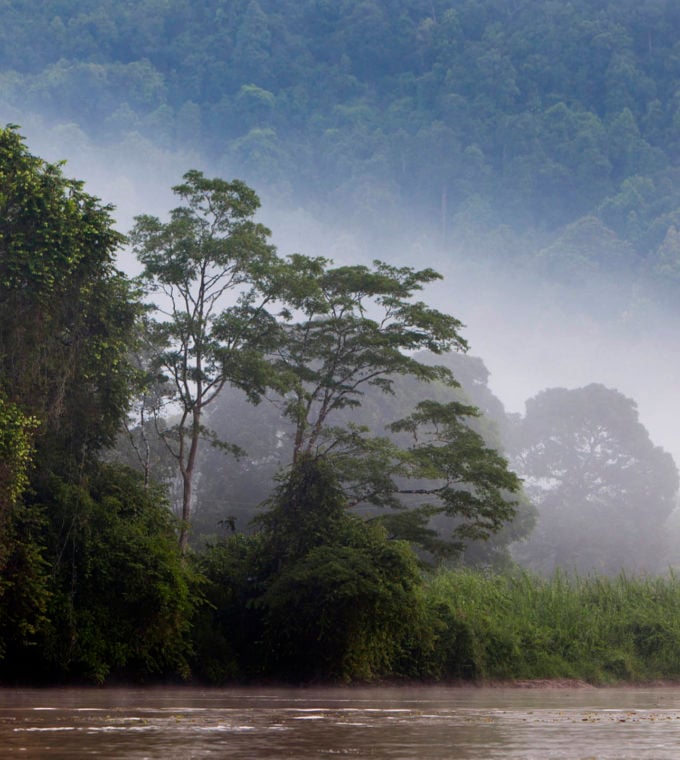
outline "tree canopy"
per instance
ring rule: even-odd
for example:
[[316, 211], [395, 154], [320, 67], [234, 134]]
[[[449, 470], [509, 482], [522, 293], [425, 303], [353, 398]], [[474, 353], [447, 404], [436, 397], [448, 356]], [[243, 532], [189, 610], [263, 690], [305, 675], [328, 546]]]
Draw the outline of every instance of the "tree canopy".
[[663, 571], [669, 549], [664, 544], [666, 520], [674, 508], [678, 484], [678, 472], [671, 455], [652, 443], [646, 429], [639, 421], [635, 402], [616, 391], [596, 383], [582, 388], [570, 390], [555, 388], [544, 391], [528, 401], [526, 415], [517, 425], [510, 448], [512, 460], [538, 510], [537, 527], [520, 552], [532, 567], [547, 572], [559, 567], [580, 572]]
[[136, 474], [100, 461], [105, 449], [113, 443], [137, 384], [137, 373], [129, 358], [137, 337], [137, 319], [142, 311], [135, 288], [114, 266], [114, 255], [124, 239], [114, 230], [111, 209], [86, 192], [82, 182], [65, 178], [60, 165], [50, 164], [31, 154], [15, 128], [0, 129], [0, 500], [0, 678], [38, 682], [68, 678], [102, 681], [111, 673], [186, 673], [187, 635], [193, 600], [189, 590], [191, 574], [182, 565], [175, 545], [175, 525], [158, 489], [146, 490]]
[[184, 175], [184, 183], [172, 189], [186, 204], [173, 210], [167, 224], [152, 216], [138, 216], [131, 237], [133, 248], [144, 267], [142, 278], [151, 292], [159, 293], [162, 300], [150, 314], [148, 346], [151, 376], [163, 373], [168, 403], [179, 405], [178, 422], [163, 429], [162, 437], [178, 466], [183, 483], [181, 547], [186, 550], [192, 507], [192, 488], [200, 440], [207, 435], [203, 422], [204, 409], [216, 398], [227, 383], [239, 387], [254, 400], [266, 387], [263, 353], [275, 328], [274, 319], [264, 307], [273, 297], [272, 283], [276, 259], [273, 249], [266, 241], [270, 231], [251, 219], [260, 203], [253, 190], [238, 180], [231, 183], [218, 179], [207, 180], [199, 171], [191, 171]]
[[57, 124], [77, 124], [96, 139], [119, 140], [132, 133], [166, 147], [190, 146], [223, 172], [237, 173], [253, 184], [275, 188], [279, 194], [327, 211], [341, 207], [355, 221], [389, 213], [411, 224], [421, 213], [445, 234], [476, 208], [474, 224], [535, 228], [550, 234], [592, 214], [635, 249], [640, 265], [678, 222], [675, 33], [680, 19], [674, 3], [630, 0], [576, 0], [567, 5], [543, 0], [454, 2], [450, 0], [399, 0], [388, 7], [375, 1], [334, 4], [262, 0], [189, 6], [179, 1], [143, 0], [130, 9], [105, 0], [90, 0], [71, 7], [53, 0], [45, 3], [28, 2], [7, 14], [0, 64], [0, 98], [7, 108], [38, 111]]
[[126, 354], [139, 308], [130, 283], [114, 267], [114, 256], [123, 239], [113, 228], [111, 209], [84, 191], [82, 182], [65, 178], [59, 165], [50, 164], [30, 154], [16, 128], [0, 129], [0, 381], [6, 400], [37, 421], [38, 442], [49, 439], [51, 448], [68, 454], [68, 467], [85, 454], [112, 443], [128, 399], [132, 373]]

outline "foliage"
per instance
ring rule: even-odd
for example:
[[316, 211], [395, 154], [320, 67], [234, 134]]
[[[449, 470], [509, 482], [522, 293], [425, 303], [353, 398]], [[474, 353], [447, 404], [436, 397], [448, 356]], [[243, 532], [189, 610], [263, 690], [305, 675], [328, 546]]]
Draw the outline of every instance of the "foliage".
[[[212, 648], [216, 636], [206, 637], [206, 630], [221, 633], [221, 649], [242, 666], [240, 676], [272, 676], [294, 681], [314, 679], [367, 680], [391, 674], [414, 630], [421, 607], [419, 595], [420, 576], [416, 559], [406, 543], [388, 540], [383, 529], [347, 512], [345, 498], [333, 471], [324, 460], [305, 457], [297, 463], [291, 476], [282, 483], [267, 513], [262, 516], [262, 532], [249, 539], [235, 537], [209, 551], [203, 569], [209, 581], [205, 596], [215, 606], [210, 618], [199, 630]], [[219, 670], [213, 660], [209, 672], [223, 677], [234, 674], [235, 668]]]
[[21, 495], [29, 482], [28, 473], [33, 454], [33, 437], [38, 423], [35, 418], [26, 417], [15, 404], [9, 403], [0, 394], [0, 520]]
[[[113, 666], [133, 663], [132, 649], [139, 647], [138, 668], [152, 670], [152, 646], [135, 635], [153, 630], [142, 614], [135, 633], [125, 599], [133, 606], [146, 577], [127, 591], [113, 588], [96, 575], [106, 562], [116, 563], [115, 541], [123, 542], [120, 553], [130, 553], [131, 565], [119, 560], [119, 585], [136, 562], [144, 564], [124, 536], [126, 530], [135, 531], [135, 507], [123, 519], [112, 490], [125, 487], [125, 476], [100, 468], [96, 456], [113, 441], [126, 409], [136, 374], [128, 358], [140, 309], [134, 289], [112, 263], [123, 238], [114, 229], [109, 208], [84, 191], [82, 183], [64, 177], [60, 165], [49, 164], [29, 153], [15, 127], [0, 129], [0, 446], [2, 457], [2, 537], [0, 541], [0, 646], [3, 677], [17, 679], [83, 676], [101, 680]], [[129, 652], [123, 652], [120, 638], [116, 640], [116, 621], [124, 627], [127, 614]], [[172, 526], [150, 520], [136, 530], [157, 529], [172, 532]], [[141, 551], [150, 570], [153, 539]], [[179, 661], [174, 644], [169, 645], [167, 658]], [[152, 507], [145, 502], [138, 513]], [[128, 482], [128, 500], [134, 489]]]
[[254, 191], [238, 180], [229, 183], [219, 179], [208, 180], [196, 170], [184, 174], [185, 183], [172, 188], [185, 204], [173, 210], [167, 223], [150, 216], [138, 216], [131, 237], [134, 250], [144, 267], [143, 278], [152, 292], [159, 292], [163, 300], [156, 308], [150, 323], [151, 371], [166, 374], [168, 403], [178, 405], [179, 421], [162, 432], [163, 438], [176, 462], [183, 481], [181, 547], [187, 547], [192, 505], [192, 490], [200, 440], [208, 433], [203, 426], [203, 412], [227, 383], [239, 387], [254, 401], [265, 387], [266, 364], [261, 356], [275, 328], [274, 320], [264, 307], [272, 297], [269, 286], [276, 260], [273, 249], [266, 241], [269, 231], [251, 220], [260, 203]]
[[[24, 632], [23, 642], [14, 634], [12, 656], [2, 664], [3, 677], [21, 680], [85, 680], [101, 682], [114, 675], [139, 679], [187, 675], [188, 634], [195, 593], [195, 580], [178, 553], [174, 522], [159, 491], [145, 488], [139, 476], [124, 468], [102, 465], [84, 482], [75, 486], [53, 475], [44, 493], [37, 494], [32, 511], [41, 516], [39, 525], [33, 527], [32, 546], [39, 547], [44, 565], [50, 574], [44, 572], [43, 584], [48, 595], [39, 626]], [[22, 570], [21, 594], [26, 605], [28, 575]]]
[[356, 536], [346, 538], [342, 544], [322, 544], [315, 547], [297, 562], [283, 569], [258, 601], [265, 613], [265, 640], [269, 643], [267, 663], [274, 674], [290, 679], [328, 678], [343, 680], [368, 680], [391, 675], [415, 620], [418, 606], [417, 586], [418, 576], [416, 559], [406, 543], [387, 540], [386, 533], [373, 526], [367, 526], [356, 521]]
[[[35, 652], [36, 641], [47, 622], [46, 612], [51, 595], [50, 588], [50, 570], [43, 541], [46, 523], [45, 517], [40, 509], [15, 504], [3, 517], [2, 564], [0, 576], [0, 677], [6, 676], [17, 664], [20, 651]], [[22, 673], [17, 670], [17, 678], [28, 678], [29, 671]]]
[[[450, 0], [398, 0], [387, 8], [374, 0], [333, 5], [286, 0], [188, 6], [178, 0], [143, 0], [130, 9], [106, 0], [88, 0], [75, 6], [32, 0], [6, 13], [0, 66], [0, 97], [10, 108], [43, 112], [51, 123], [78, 124], [98, 140], [123, 139], [133, 131], [165, 147], [188, 146], [203, 153], [207, 161], [300, 202], [347, 213], [352, 222], [390, 213], [408, 229], [421, 211], [444, 235], [461, 220], [471, 202], [488, 209], [490, 226], [535, 227], [551, 233], [593, 213], [635, 248], [639, 265], [648, 269], [647, 253], [660, 245], [678, 213], [677, 171], [676, 30], [680, 18], [674, 3], [618, 0], [547, 3], [543, 0], [454, 2]], [[647, 184], [642, 204], [630, 205], [637, 192], [631, 185]]]
[[[426, 384], [435, 380], [453, 387], [459, 386], [447, 367], [420, 361], [413, 352], [424, 349], [438, 357], [453, 348], [463, 350], [467, 345], [459, 333], [460, 321], [413, 299], [413, 293], [440, 276], [435, 272], [374, 262], [373, 270], [363, 266], [330, 267], [327, 261], [293, 256], [290, 261], [297, 275], [290, 278], [286, 298], [294, 308], [296, 321], [285, 325], [272, 362], [286, 392], [282, 401], [283, 415], [291, 422], [293, 440], [290, 477], [295, 478], [297, 462], [307, 458], [323, 460], [332, 468], [350, 506], [365, 505], [401, 507], [400, 493], [430, 494], [438, 504], [422, 506], [423, 523], [440, 511], [459, 518], [450, 547], [454, 553], [464, 547], [460, 539], [484, 539], [515, 515], [509, 494], [519, 489], [519, 482], [507, 469], [507, 462], [484, 445], [483, 439], [466, 425], [465, 418], [478, 415], [473, 407], [455, 402], [444, 404], [424, 400], [410, 417], [391, 425], [393, 433], [408, 431], [417, 443], [409, 446], [375, 434], [367, 424], [345, 423], [347, 410], [360, 410], [367, 390], [392, 395], [398, 378], [409, 377]], [[405, 478], [434, 481], [416, 491], [399, 483]], [[418, 442], [418, 435], [430, 435], [430, 443]]]
[[486, 575], [466, 570], [440, 572], [427, 583], [426, 598], [437, 610], [445, 625], [435, 645], [433, 656], [435, 671], [439, 677], [472, 677], [480, 679], [581, 679], [595, 684], [662, 679], [677, 679], [680, 675], [678, 667], [680, 584], [676, 576], [659, 577], [619, 575], [615, 577], [554, 575], [544, 580], [528, 574]]
[[41, 458], [61, 456], [60, 467], [69, 467], [83, 456], [112, 442], [127, 403], [132, 373], [126, 357], [138, 308], [128, 281], [113, 266], [113, 257], [123, 238], [112, 228], [111, 209], [83, 191], [81, 182], [64, 178], [60, 167], [31, 156], [14, 128], [0, 129], [0, 388], [8, 403], [16, 404], [21, 413], [40, 422], [38, 446]]
[[197, 607], [192, 633], [193, 655], [191, 662], [192, 674], [211, 684], [221, 684], [263, 674], [260, 646], [262, 627], [261, 616], [252, 604], [262, 589], [262, 573], [263, 552], [261, 537], [236, 534], [207, 545], [192, 557], [198, 572], [204, 580], [202, 601]]
[[[429, 398], [445, 407], [453, 402], [472, 413], [472, 402], [484, 408], [485, 414], [461, 414], [456, 425], [462, 436], [456, 454], [463, 456], [456, 465], [439, 455], [447, 467], [481, 467], [484, 461], [499, 480], [512, 477], [503, 471], [497, 450], [502, 448], [500, 430], [507, 424], [503, 407], [486, 385], [488, 373], [480, 360], [465, 354], [453, 352], [441, 355], [419, 353], [413, 357], [423, 364], [444, 364], [463, 385], [456, 387], [447, 382], [423, 382], [407, 375], [394, 377], [393, 394], [368, 386], [359, 398], [361, 407], [347, 407], [332, 414], [333, 425], [324, 441], [337, 437], [331, 458], [351, 504], [367, 499], [398, 509], [372, 509], [364, 502], [358, 508], [362, 515], [381, 518], [391, 536], [409, 540], [435, 557], [449, 556], [458, 549], [449, 540], [457, 519], [446, 515], [436, 492], [446, 481], [443, 468], [437, 480], [410, 482], [404, 477], [424, 465], [425, 451], [421, 452], [418, 466], [415, 456], [408, 464], [408, 449], [422, 446], [429, 431], [423, 426], [416, 441], [411, 433], [393, 433], [385, 429], [386, 422], [404, 417], [420, 402]], [[199, 503], [195, 518], [196, 532], [214, 538], [226, 529], [225, 516], [231, 516], [239, 530], [250, 531], [249, 524], [274, 487], [276, 473], [293, 458], [293, 423], [279, 418], [274, 404], [250, 405], [234, 391], [228, 391], [212, 406], [208, 420], [221, 437], [227, 434], [247, 453], [238, 460], [224, 460], [218, 452], [206, 451], [203, 468], [205, 475], [199, 483]], [[497, 533], [475, 542], [466, 536], [462, 561], [476, 565], [500, 567], [511, 562], [507, 545], [528, 535], [534, 523], [534, 509], [520, 493], [507, 493], [504, 511], [512, 504], [517, 515]], [[452, 430], [446, 445], [453, 451], [456, 431]], [[425, 493], [399, 493], [419, 489]], [[493, 498], [500, 498], [501, 490], [496, 490]], [[463, 439], [469, 443], [463, 452]]]
[[432, 270], [416, 270], [406, 267], [399, 268], [375, 261], [372, 269], [362, 265], [332, 267], [324, 259], [310, 259], [295, 254], [289, 263], [299, 277], [290, 287], [288, 298], [299, 316], [296, 322], [285, 327], [285, 338], [277, 349], [275, 366], [290, 382], [283, 409], [284, 414], [294, 425], [293, 463], [301, 456], [315, 456], [334, 448], [333, 435], [327, 441], [324, 434], [331, 425], [334, 411], [361, 406], [361, 396], [368, 387], [391, 393], [396, 378], [401, 375], [411, 375], [423, 381], [438, 379], [454, 382], [449, 371], [442, 367], [423, 364], [411, 356], [414, 351], [426, 349], [439, 355], [453, 348], [460, 350], [468, 347], [459, 333], [461, 324], [458, 320], [412, 299], [413, 294], [441, 276]]
[[542, 572], [550, 572], [558, 567], [568, 570], [615, 573], [622, 569], [637, 572], [645, 570], [658, 572], [665, 569], [664, 522], [674, 508], [679, 475], [671, 456], [652, 443], [645, 428], [639, 421], [634, 402], [615, 390], [593, 384], [583, 388], [570, 390], [556, 388], [544, 391], [528, 401], [526, 415], [515, 428], [511, 450], [514, 466], [524, 479], [527, 492], [538, 508], [539, 517], [536, 530], [519, 552], [530, 566]]
[[445, 404], [433, 401], [422, 401], [410, 416], [391, 425], [394, 432], [410, 432], [415, 441], [404, 458], [405, 472], [410, 478], [421, 480], [434, 480], [436, 484], [417, 489], [401, 488], [400, 493], [424, 494], [428, 499], [435, 498], [422, 507], [426, 515], [439, 513], [455, 518], [456, 524], [452, 531], [452, 547], [461, 553], [467, 542], [486, 540], [514, 518], [516, 502], [510, 496], [520, 491], [520, 482], [516, 475], [508, 469], [508, 462], [494, 450], [486, 447], [483, 438], [468, 426], [467, 417], [479, 415], [477, 410], [456, 402]]
[[[222, 652], [231, 669], [211, 671], [218, 682], [225, 678], [261, 676], [366, 678], [370, 663], [382, 662], [382, 668], [369, 670], [372, 676], [406, 677], [432, 681], [527, 679], [573, 679], [598, 684], [680, 678], [678, 667], [680, 584], [676, 576], [569, 576], [559, 572], [544, 579], [519, 570], [497, 575], [468, 569], [442, 570], [425, 577], [407, 593], [397, 589], [394, 596], [384, 596], [391, 581], [375, 575], [385, 556], [371, 568], [361, 550], [329, 544], [312, 549], [302, 562], [292, 561], [280, 576], [263, 576], [256, 559], [264, 557], [261, 537], [235, 537], [211, 549], [206, 569], [211, 581], [208, 587], [215, 608], [205, 630], [210, 632], [208, 654]], [[400, 600], [405, 621], [392, 620], [391, 636], [379, 638], [369, 622], [363, 632], [373, 631], [370, 648], [363, 648], [351, 621], [362, 621], [362, 605], [383, 595], [389, 606], [378, 608], [385, 614], [393, 601]], [[342, 650], [343, 631], [348, 632], [356, 658], [334, 659]], [[221, 633], [221, 649], [213, 645], [216, 632]], [[267, 629], [262, 612], [266, 612], [274, 628]], [[330, 603], [329, 592], [337, 594], [338, 604]], [[377, 582], [385, 584], [376, 598]]]

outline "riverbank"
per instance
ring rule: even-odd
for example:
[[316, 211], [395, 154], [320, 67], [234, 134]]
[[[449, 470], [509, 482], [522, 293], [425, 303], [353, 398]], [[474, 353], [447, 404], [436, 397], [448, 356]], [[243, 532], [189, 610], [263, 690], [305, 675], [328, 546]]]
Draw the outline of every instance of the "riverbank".
[[455, 677], [490, 684], [543, 684], [555, 688], [562, 684], [574, 687], [581, 683], [592, 685], [673, 684], [680, 682], [680, 580], [673, 574], [662, 577], [595, 576], [573, 577], [559, 573], [545, 580], [522, 572], [500, 575], [456, 570], [437, 573], [427, 582], [425, 591], [429, 602], [447, 623], [447, 629], [439, 634], [435, 647], [439, 657], [441, 681]]

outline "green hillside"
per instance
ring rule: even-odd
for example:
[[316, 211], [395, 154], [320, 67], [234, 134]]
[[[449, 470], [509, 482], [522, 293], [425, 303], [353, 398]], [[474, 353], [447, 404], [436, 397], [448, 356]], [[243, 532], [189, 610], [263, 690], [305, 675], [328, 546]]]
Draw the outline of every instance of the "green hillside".
[[[0, 100], [6, 113], [37, 111], [54, 122], [75, 122], [95, 139], [112, 142], [133, 131], [167, 148], [192, 146], [222, 173], [238, 173], [251, 183], [323, 213], [341, 207], [364, 221], [409, 210], [445, 237], [470, 226], [483, 231], [501, 226], [541, 232], [535, 253], [551, 244], [555, 231], [586, 217], [588, 227], [585, 243], [570, 255], [596, 269], [623, 265], [656, 277], [678, 277], [680, 195], [677, 189], [680, 54], [677, 45], [680, 5], [662, 0], [577, 0], [567, 3], [542, 0], [398, 0], [347, 2], [273, 0], [189, 3], [182, 0], [143, 0], [135, 4], [87, 0], [80, 2], [8, 2], [4, 4], [0, 68]], [[601, 242], [624, 256], [596, 262]]]

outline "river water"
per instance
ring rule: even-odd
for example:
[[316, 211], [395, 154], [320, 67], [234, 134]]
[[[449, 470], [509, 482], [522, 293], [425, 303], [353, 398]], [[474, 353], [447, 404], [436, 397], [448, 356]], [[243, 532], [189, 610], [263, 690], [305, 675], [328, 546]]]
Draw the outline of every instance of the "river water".
[[164, 758], [238, 758], [256, 760], [263, 758], [372, 758], [380, 760], [465, 760], [570, 758], [575, 760], [676, 759], [680, 756], [680, 688], [593, 689], [467, 688], [337, 688], [315, 689], [94, 689], [0, 690], [0, 758]]

